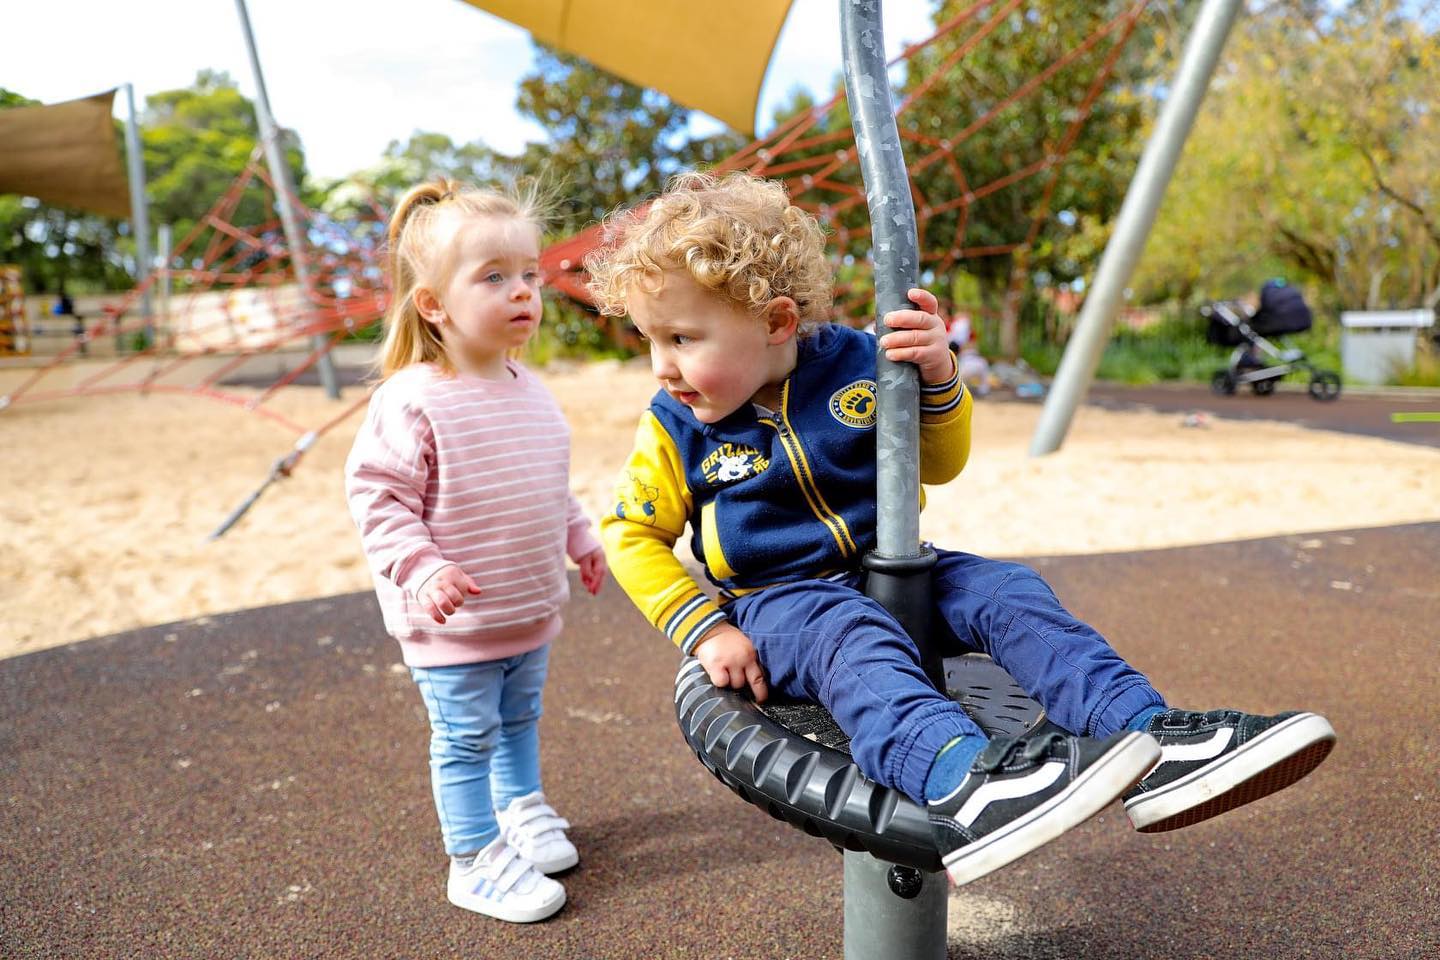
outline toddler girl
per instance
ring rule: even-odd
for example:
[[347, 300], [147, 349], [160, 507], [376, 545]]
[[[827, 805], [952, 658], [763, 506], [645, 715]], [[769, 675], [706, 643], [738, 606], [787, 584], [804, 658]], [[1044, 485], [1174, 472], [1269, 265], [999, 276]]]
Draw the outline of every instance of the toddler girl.
[[569, 430], [553, 397], [533, 375], [509, 357], [533, 336], [542, 314], [539, 279], [540, 230], [536, 196], [469, 189], [444, 180], [416, 186], [403, 197], [388, 224], [393, 293], [381, 355], [382, 377], [346, 464], [346, 493], [375, 582], [386, 629], [398, 642], [431, 718], [430, 761], [434, 799], [450, 864], [447, 896], [455, 905], [510, 922], [534, 922], [554, 914], [566, 902], [563, 885], [545, 875], [573, 867], [579, 859], [560, 819], [541, 793], [537, 724], [551, 643], [561, 630], [560, 606], [568, 599], [565, 555], [578, 563], [582, 585], [594, 595], [607, 573], [603, 553], [568, 485]]

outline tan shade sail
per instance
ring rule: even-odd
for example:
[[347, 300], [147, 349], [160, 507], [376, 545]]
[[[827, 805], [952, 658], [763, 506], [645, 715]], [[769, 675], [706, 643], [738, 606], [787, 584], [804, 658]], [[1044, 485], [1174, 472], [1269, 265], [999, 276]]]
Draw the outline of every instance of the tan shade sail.
[[115, 90], [59, 104], [18, 107], [0, 110], [0, 192], [32, 196], [52, 205], [83, 210], [123, 219], [131, 216], [128, 184], [112, 118], [112, 106]]
[[790, 0], [733, 0], [707, 7], [690, 0], [466, 0], [473, 5], [527, 29], [540, 42], [574, 54], [637, 85], [658, 91], [680, 104], [707, 113], [737, 130], [753, 136], [760, 88], [777, 38], [790, 6]]

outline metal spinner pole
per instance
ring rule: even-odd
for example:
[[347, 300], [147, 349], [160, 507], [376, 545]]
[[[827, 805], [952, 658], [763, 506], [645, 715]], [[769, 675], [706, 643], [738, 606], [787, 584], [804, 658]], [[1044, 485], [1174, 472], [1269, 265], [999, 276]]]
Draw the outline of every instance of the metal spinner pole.
[[[880, 0], [840, 0], [846, 90], [872, 225], [877, 335], [887, 332], [879, 320], [888, 312], [908, 306], [907, 290], [918, 280], [919, 260], [915, 216], [893, 108], [885, 60]], [[928, 645], [929, 571], [936, 558], [919, 544], [919, 373], [913, 364], [892, 362], [877, 353], [877, 550], [866, 558], [867, 592], [899, 619], [924, 652]], [[944, 957], [948, 884], [944, 875], [886, 863], [864, 853], [844, 853], [844, 949], [846, 960], [940, 960]], [[932, 657], [926, 668], [944, 689], [937, 661]]]

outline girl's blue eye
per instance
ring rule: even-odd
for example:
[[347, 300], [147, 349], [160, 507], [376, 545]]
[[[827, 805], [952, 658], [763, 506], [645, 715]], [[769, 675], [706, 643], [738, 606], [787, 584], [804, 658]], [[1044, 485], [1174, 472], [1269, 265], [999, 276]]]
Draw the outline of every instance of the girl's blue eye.
[[491, 273], [485, 278], [488, 283], [498, 283], [503, 281], [503, 276], [498, 273]]
[[686, 335], [677, 335], [679, 334], [673, 336], [673, 342], [677, 345], [682, 345], [692, 341], [692, 338]]
[[525, 280], [533, 282], [539, 279], [539, 271], [527, 271], [524, 275]]

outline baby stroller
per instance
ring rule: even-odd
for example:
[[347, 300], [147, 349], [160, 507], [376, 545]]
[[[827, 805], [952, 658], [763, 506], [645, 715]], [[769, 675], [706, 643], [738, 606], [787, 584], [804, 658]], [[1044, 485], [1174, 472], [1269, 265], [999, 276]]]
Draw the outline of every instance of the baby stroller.
[[1305, 371], [1309, 377], [1308, 392], [1317, 401], [1334, 401], [1341, 393], [1341, 378], [1332, 371], [1320, 369], [1309, 363], [1300, 349], [1280, 349], [1266, 338], [1309, 330], [1312, 325], [1312, 314], [1299, 291], [1281, 281], [1271, 280], [1262, 285], [1259, 307], [1252, 314], [1241, 302], [1217, 301], [1202, 306], [1201, 313], [1208, 321], [1206, 341], [1214, 345], [1234, 348], [1227, 368], [1216, 371], [1211, 380], [1212, 390], [1218, 394], [1233, 395], [1240, 384], [1249, 384], [1255, 395], [1264, 396], [1272, 394], [1278, 381], [1296, 371]]

